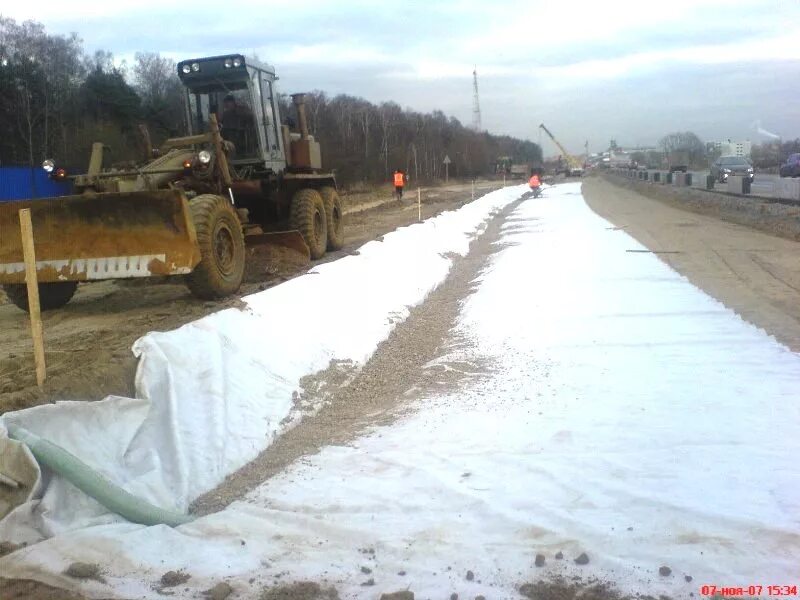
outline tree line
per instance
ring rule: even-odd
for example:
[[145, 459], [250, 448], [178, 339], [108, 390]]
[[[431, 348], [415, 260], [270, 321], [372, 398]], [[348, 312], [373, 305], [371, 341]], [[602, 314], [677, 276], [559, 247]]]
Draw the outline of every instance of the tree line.
[[756, 168], [777, 170], [778, 166], [784, 163], [790, 154], [800, 153], [800, 138], [792, 140], [777, 140], [764, 142], [752, 146], [751, 153], [751, 161]]
[[[42, 24], [30, 21], [21, 23], [0, 16], [0, 165], [38, 165], [46, 158], [55, 158], [73, 172], [85, 171], [92, 142], [101, 141], [109, 147], [112, 161], [129, 161], [142, 157], [141, 123], [147, 126], [155, 146], [167, 138], [187, 133], [183, 91], [174, 62], [153, 52], [136, 53], [133, 65], [116, 64], [108, 51], [87, 54], [77, 33], [66, 36], [48, 34]], [[322, 145], [324, 168], [335, 170], [340, 182], [385, 181], [396, 168], [404, 169], [413, 180], [422, 181], [444, 178], [444, 156], [450, 158], [449, 176], [474, 177], [492, 173], [498, 156], [509, 156], [518, 163], [541, 163], [540, 146], [526, 140], [474, 131], [442, 112], [422, 113], [388, 102], [377, 104], [345, 94], [330, 96], [318, 90], [307, 95], [307, 111], [310, 131]], [[287, 95], [279, 96], [284, 121], [297, 119]]]

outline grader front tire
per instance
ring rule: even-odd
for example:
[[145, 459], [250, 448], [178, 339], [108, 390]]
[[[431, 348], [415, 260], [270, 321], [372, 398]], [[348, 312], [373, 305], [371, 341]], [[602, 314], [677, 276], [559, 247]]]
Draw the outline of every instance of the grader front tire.
[[[40, 310], [45, 311], [60, 308], [67, 304], [73, 296], [77, 288], [78, 283], [74, 281], [67, 281], [63, 282], [41, 283], [38, 286], [39, 290]], [[24, 311], [29, 312], [27, 286], [26, 284], [7, 284], [2, 287], [9, 301]]]
[[221, 298], [233, 294], [239, 290], [243, 279], [246, 258], [245, 245], [241, 224], [232, 206], [226, 198], [210, 194], [204, 194], [190, 200], [190, 208], [196, 232], [201, 258], [200, 262], [187, 277], [186, 282], [191, 292], [198, 298], [210, 300]]

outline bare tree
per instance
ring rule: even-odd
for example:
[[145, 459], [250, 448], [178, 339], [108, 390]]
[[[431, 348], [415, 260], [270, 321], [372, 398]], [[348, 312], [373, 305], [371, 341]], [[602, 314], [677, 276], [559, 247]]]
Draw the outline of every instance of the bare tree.
[[174, 62], [155, 53], [135, 53], [135, 62], [133, 67], [134, 87], [144, 102], [158, 101], [166, 97], [177, 79]]
[[688, 132], [675, 132], [665, 135], [659, 142], [659, 146], [663, 149], [665, 156], [669, 156], [671, 152], [682, 151], [687, 153], [690, 163], [694, 164], [705, 161], [705, 146], [701, 139], [695, 134], [687, 131]]

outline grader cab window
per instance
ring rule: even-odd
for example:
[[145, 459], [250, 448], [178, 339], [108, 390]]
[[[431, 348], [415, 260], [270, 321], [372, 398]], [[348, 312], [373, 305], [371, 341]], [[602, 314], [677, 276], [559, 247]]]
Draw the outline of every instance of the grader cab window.
[[217, 113], [222, 133], [223, 139], [234, 144], [234, 158], [246, 158], [258, 156], [258, 143], [255, 112], [250, 104], [248, 89], [223, 95], [222, 101]]
[[252, 107], [249, 90], [246, 88], [237, 90], [225, 90], [200, 93], [189, 91], [189, 108], [191, 123], [191, 128], [194, 133], [201, 133], [208, 130], [209, 114], [215, 113], [219, 122], [223, 139], [233, 144], [232, 158], [236, 160], [241, 159], [255, 158], [259, 156], [256, 123], [256, 114]]

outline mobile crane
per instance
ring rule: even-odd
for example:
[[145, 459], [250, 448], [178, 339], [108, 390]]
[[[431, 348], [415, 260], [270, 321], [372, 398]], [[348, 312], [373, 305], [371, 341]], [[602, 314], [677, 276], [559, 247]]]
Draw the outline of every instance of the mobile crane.
[[567, 164], [563, 171], [567, 177], [574, 176], [579, 177], [583, 175], [584, 171], [583, 166], [580, 161], [567, 152], [565, 148], [560, 144], [546, 126], [542, 122], [539, 126], [549, 137], [561, 152], [563, 157]]

